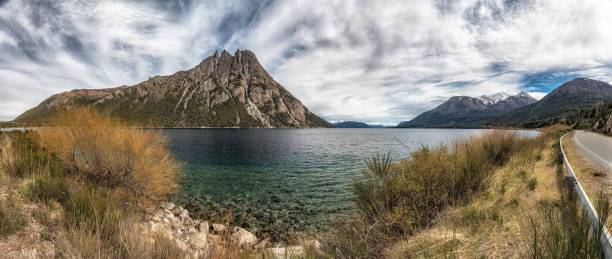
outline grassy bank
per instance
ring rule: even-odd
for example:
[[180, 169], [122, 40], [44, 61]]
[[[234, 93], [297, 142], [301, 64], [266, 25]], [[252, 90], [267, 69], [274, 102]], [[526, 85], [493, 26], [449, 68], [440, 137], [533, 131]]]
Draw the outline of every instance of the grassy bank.
[[[355, 180], [354, 189], [361, 212], [360, 218], [356, 221], [339, 223], [325, 241], [326, 252], [332, 257], [345, 258], [483, 257], [519, 257], [549, 258], [564, 254], [582, 258], [591, 258], [601, 252], [597, 240], [588, 235], [588, 222], [564, 182], [564, 172], [558, 158], [558, 137], [568, 129], [562, 126], [546, 128], [537, 138], [525, 138], [510, 132], [494, 131], [475, 138], [460, 140], [449, 146], [423, 147], [399, 163], [391, 163], [387, 156], [376, 156], [366, 163], [367, 168], [363, 172], [364, 180]], [[607, 204], [598, 202], [602, 215], [606, 215]]]

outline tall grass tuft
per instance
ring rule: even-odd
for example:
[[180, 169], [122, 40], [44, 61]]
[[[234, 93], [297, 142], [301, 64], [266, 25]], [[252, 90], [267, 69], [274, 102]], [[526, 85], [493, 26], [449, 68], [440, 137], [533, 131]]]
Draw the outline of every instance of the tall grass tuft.
[[0, 238], [10, 235], [16, 232], [22, 228], [25, 224], [25, 218], [16, 205], [13, 197], [9, 194], [6, 198], [6, 200], [0, 200]]
[[531, 257], [536, 258], [604, 258], [603, 247], [600, 238], [603, 232], [603, 228], [608, 218], [610, 210], [610, 203], [602, 191], [596, 200], [596, 209], [600, 217], [598, 222], [593, 225], [585, 209], [579, 207], [574, 193], [570, 189], [562, 199], [561, 206], [557, 207], [552, 204], [541, 204], [539, 213], [529, 216], [524, 227], [526, 242]]
[[85, 176], [100, 185], [111, 188], [119, 187], [128, 188], [138, 195], [154, 199], [162, 198], [166, 195], [176, 190], [178, 178], [180, 174], [180, 165], [166, 149], [167, 140], [161, 131], [136, 127], [105, 114], [86, 108], [81, 108], [59, 115], [54, 121], [53, 127], [39, 130], [41, 144], [59, 157], [66, 165], [69, 172]]

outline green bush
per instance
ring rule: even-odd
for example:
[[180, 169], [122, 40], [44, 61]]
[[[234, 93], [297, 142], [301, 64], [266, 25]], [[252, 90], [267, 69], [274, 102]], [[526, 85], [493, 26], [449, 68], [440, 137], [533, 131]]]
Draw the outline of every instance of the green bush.
[[39, 144], [39, 133], [28, 130], [23, 132], [19, 131], [4, 133], [1, 137], [3, 142], [0, 148], [0, 154], [2, 154], [0, 165], [9, 175], [19, 177], [25, 177], [37, 172], [42, 168], [48, 169], [52, 175], [63, 175], [65, 171], [64, 164]]
[[41, 201], [46, 203], [52, 200], [62, 203], [66, 202], [69, 196], [69, 191], [64, 178], [55, 177], [49, 174], [43, 174], [35, 177], [33, 181], [25, 185], [21, 192], [24, 197], [28, 200], [33, 201]]
[[65, 221], [68, 228], [75, 227], [83, 227], [87, 230], [97, 234], [102, 237], [108, 240], [114, 239], [119, 230], [118, 228], [120, 221], [125, 217], [125, 212], [120, 210], [117, 199], [111, 195], [109, 191], [100, 190], [90, 187], [74, 193], [70, 195], [69, 199], [64, 203], [65, 215]]
[[20, 212], [18, 207], [15, 204], [13, 198], [9, 195], [5, 201], [0, 200], [0, 237], [5, 237], [12, 234], [16, 232], [23, 227], [26, 223], [24, 215]]

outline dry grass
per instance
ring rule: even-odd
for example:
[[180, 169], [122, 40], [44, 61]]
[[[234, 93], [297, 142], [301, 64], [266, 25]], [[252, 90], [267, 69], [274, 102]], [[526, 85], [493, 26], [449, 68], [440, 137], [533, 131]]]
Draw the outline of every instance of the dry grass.
[[15, 205], [15, 201], [12, 195], [8, 195], [5, 199], [0, 199], [0, 238], [2, 238], [12, 234], [16, 232], [22, 228], [26, 222], [22, 213], [19, 208]]
[[[606, 176], [606, 174], [594, 168], [586, 158], [581, 153], [577, 148], [573, 140], [573, 134], [569, 134], [563, 141], [563, 147], [569, 162], [576, 175], [589, 197], [597, 197], [599, 190], [610, 190], [612, 186], [612, 180]], [[607, 192], [608, 197], [612, 202], [612, 193]]]
[[69, 171], [87, 176], [98, 184], [111, 188], [118, 187], [130, 188], [136, 195], [145, 195], [149, 198], [159, 199], [176, 190], [177, 184], [177, 179], [180, 175], [180, 164], [172, 158], [171, 154], [166, 150], [167, 140], [160, 130], [147, 130], [130, 125], [113, 118], [106, 114], [97, 112], [91, 109], [82, 108], [60, 115], [56, 118], [52, 128], [44, 128], [39, 130], [41, 144], [61, 159], [66, 165]]
[[[542, 160], [541, 152], [545, 144], [545, 137], [527, 138], [508, 131], [495, 130], [476, 137], [457, 141], [449, 148], [443, 145], [432, 147], [423, 147], [398, 164], [391, 164], [386, 156], [376, 157], [367, 164], [368, 168], [363, 171], [365, 180], [355, 181], [355, 189], [363, 217], [359, 220], [342, 224], [335, 229], [333, 235], [326, 241], [326, 250], [335, 257], [363, 258], [380, 257], [385, 256], [403, 258], [417, 256], [443, 256], [452, 255], [463, 242], [455, 235], [460, 228], [462, 235], [472, 241], [475, 233], [487, 232], [494, 228], [483, 229], [488, 223], [495, 228], [503, 228], [506, 220], [506, 210], [513, 210], [517, 208], [517, 201], [515, 197], [527, 192], [533, 192], [547, 183], [539, 183], [539, 179], [533, 175], [535, 163]], [[438, 231], [416, 243], [407, 245], [401, 241], [438, 225], [442, 222], [446, 222], [445, 230]], [[468, 245], [465, 249], [474, 252], [472, 245]], [[516, 244], [508, 246], [516, 249]]]
[[[554, 142], [556, 129], [546, 129], [541, 136], [528, 142], [523, 142], [517, 152], [512, 152], [504, 166], [493, 170], [483, 179], [483, 188], [472, 194], [472, 198], [463, 203], [452, 204], [438, 214], [430, 227], [421, 230], [416, 234], [396, 243], [385, 250], [385, 256], [391, 258], [446, 258], [450, 257], [467, 258], [489, 257], [496, 258], [519, 258], [528, 254], [528, 247], [525, 240], [523, 224], [526, 220], [525, 216], [537, 212], [542, 203], [557, 204], [560, 199], [560, 191], [564, 186], [563, 177], [557, 175], [556, 165], [552, 160], [554, 151], [551, 147]], [[535, 186], [531, 186], [532, 182], [536, 182]]]

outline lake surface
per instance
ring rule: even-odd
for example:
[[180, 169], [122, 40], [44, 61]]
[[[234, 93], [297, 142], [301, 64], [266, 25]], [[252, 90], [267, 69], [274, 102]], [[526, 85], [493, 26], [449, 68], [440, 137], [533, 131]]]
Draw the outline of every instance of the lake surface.
[[[289, 233], [315, 230], [326, 226], [335, 219], [356, 215], [356, 207], [352, 200], [352, 178], [360, 176], [360, 169], [364, 167], [364, 160], [376, 154], [389, 152], [395, 161], [408, 157], [411, 152], [423, 145], [433, 145], [450, 142], [458, 138], [479, 135], [484, 130], [476, 129], [165, 129], [164, 133], [170, 138], [169, 148], [178, 159], [184, 163], [185, 175], [181, 184], [183, 191], [172, 198], [177, 203], [190, 206], [203, 217], [209, 219], [224, 218], [265, 236], [270, 235], [276, 240], [286, 239]], [[523, 135], [537, 135], [537, 131], [519, 131]]]

